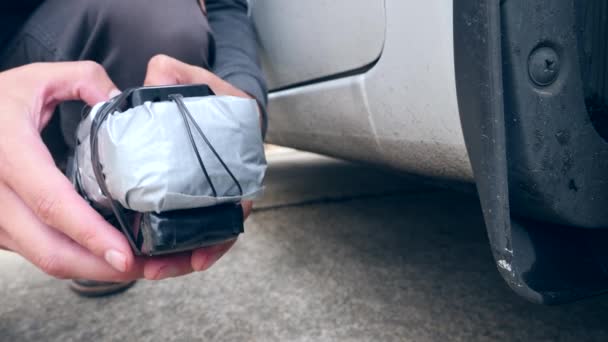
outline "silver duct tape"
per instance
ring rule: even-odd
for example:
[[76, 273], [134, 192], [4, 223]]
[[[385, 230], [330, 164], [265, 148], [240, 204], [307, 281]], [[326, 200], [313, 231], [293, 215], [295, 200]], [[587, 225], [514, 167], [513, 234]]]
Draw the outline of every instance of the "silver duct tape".
[[[210, 96], [194, 98], [185, 98], [184, 103], [219, 155], [241, 185], [243, 193], [242, 197], [236, 184], [194, 128], [193, 136], [210, 179], [217, 192], [217, 197], [213, 195], [211, 185], [202, 171], [187, 133], [186, 127], [175, 102], [149, 102], [121, 113], [113, 113], [102, 125], [98, 133], [99, 155], [107, 188], [112, 198], [120, 202], [123, 207], [136, 211], [161, 213], [165, 211], [206, 207], [224, 203], [256, 198], [262, 194], [263, 188], [262, 184], [266, 169], [263, 141], [261, 136], [258, 105], [255, 100], [226, 96]], [[76, 152], [77, 171], [81, 186], [86, 195], [97, 207], [109, 208], [108, 199], [102, 194], [94, 174], [91, 161], [90, 138], [91, 122], [103, 104], [98, 104], [80, 124], [77, 132], [78, 144]]]

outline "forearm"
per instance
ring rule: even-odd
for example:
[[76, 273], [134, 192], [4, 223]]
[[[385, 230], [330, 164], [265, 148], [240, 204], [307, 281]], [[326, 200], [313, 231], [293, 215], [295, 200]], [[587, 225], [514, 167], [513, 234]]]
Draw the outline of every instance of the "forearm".
[[250, 18], [248, 14], [247, 0], [206, 0], [206, 9], [214, 38], [210, 53], [212, 71], [222, 78], [236, 87], [249, 94], [257, 100], [264, 111], [267, 101], [267, 88], [258, 60], [255, 32]]

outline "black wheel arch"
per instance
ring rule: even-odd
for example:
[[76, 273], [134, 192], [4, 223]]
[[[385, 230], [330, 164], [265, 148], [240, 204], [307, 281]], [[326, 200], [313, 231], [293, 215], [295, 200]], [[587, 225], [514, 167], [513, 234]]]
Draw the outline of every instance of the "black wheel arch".
[[[602, 228], [608, 227], [608, 146], [594, 129], [588, 117], [583, 95], [578, 50], [580, 46], [576, 13], [567, 13], [576, 7], [575, 0], [454, 0], [454, 40], [457, 92], [462, 127], [475, 178], [490, 242], [497, 267], [514, 292], [534, 302], [549, 304], [561, 303], [608, 291], [608, 230]], [[546, 46], [556, 51], [561, 60], [559, 75], [547, 86], [533, 78], [530, 60], [537, 57], [535, 49]], [[569, 128], [567, 136], [555, 135], [564, 127]], [[543, 136], [534, 138], [538, 131]], [[540, 148], [534, 143], [540, 141]]]

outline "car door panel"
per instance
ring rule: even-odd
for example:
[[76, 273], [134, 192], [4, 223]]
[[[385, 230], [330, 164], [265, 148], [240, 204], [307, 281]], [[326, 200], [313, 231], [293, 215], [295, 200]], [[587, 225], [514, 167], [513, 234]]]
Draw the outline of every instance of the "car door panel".
[[271, 89], [283, 88], [366, 67], [379, 58], [384, 43], [385, 17], [384, 0], [318, 0], [296, 1], [274, 0], [254, 0], [252, 4], [252, 12], [259, 38], [263, 66]]
[[[303, 16], [307, 19], [306, 26], [314, 26], [316, 31], [302, 30], [303, 24], [285, 18], [288, 11], [303, 10], [306, 5], [292, 1], [256, 0], [252, 9], [261, 43], [260, 50], [265, 62], [264, 69], [274, 91], [270, 93], [268, 141], [279, 144], [339, 157], [375, 163], [408, 172], [444, 178], [472, 181], [472, 174], [459, 121], [454, 72], [452, 13], [452, 1], [438, 0], [421, 2], [400, 0], [331, 2], [311, 1], [336, 11], [330, 19], [330, 14], [316, 14], [311, 6]], [[350, 25], [349, 29], [339, 28], [336, 34], [336, 18]], [[370, 36], [383, 37], [372, 40], [377, 44], [370, 44]], [[319, 38], [323, 43], [317, 44]]]

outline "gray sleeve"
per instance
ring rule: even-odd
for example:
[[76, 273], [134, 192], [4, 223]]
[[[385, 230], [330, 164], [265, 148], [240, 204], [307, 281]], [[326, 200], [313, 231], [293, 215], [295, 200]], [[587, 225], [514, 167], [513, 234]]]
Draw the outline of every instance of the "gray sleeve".
[[[248, 0], [206, 0], [206, 5], [209, 21], [213, 35], [211, 50], [211, 67], [213, 72], [226, 81], [257, 99], [264, 112], [267, 103], [267, 86], [259, 62], [257, 52], [256, 37], [252, 22], [248, 14]], [[266, 117], [264, 113], [264, 133], [266, 125]]]

